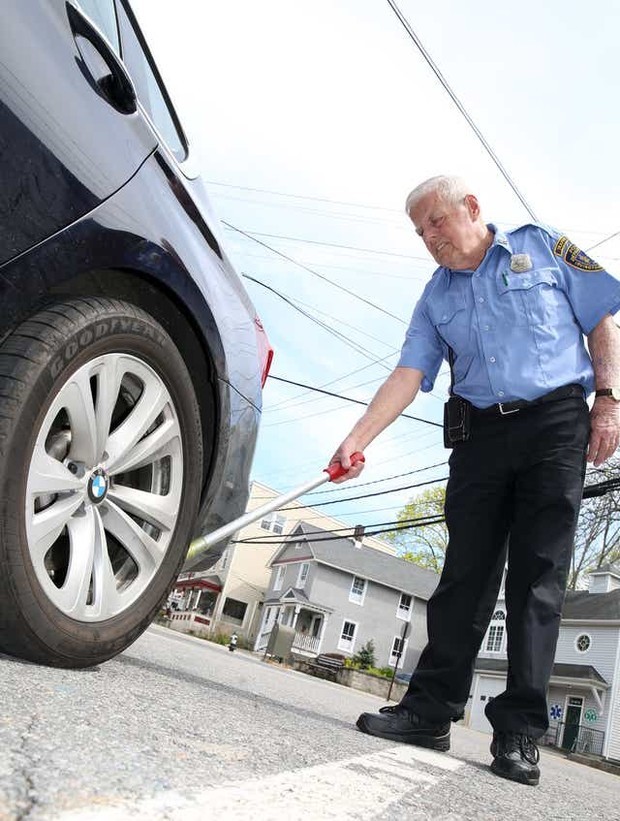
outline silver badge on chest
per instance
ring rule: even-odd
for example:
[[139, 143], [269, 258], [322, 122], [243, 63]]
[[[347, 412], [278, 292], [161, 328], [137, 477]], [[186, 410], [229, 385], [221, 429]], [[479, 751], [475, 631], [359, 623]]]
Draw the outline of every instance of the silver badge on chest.
[[516, 273], [523, 273], [532, 269], [532, 262], [529, 254], [525, 253], [513, 254], [510, 259], [510, 270]]

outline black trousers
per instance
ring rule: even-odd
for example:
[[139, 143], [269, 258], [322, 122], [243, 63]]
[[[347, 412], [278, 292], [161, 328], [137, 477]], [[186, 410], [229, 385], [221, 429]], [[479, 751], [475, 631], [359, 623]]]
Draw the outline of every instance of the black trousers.
[[578, 397], [534, 406], [503, 417], [473, 413], [471, 440], [457, 445], [451, 455], [445, 509], [449, 538], [444, 567], [438, 587], [427, 604], [428, 643], [411, 678], [408, 691], [401, 703], [425, 718], [438, 723], [462, 717], [470, 691], [475, 659], [495, 608], [507, 552], [508, 570], [505, 587], [507, 615], [508, 671], [506, 691], [487, 704], [486, 714], [495, 730], [518, 732], [537, 738], [546, 732], [548, 721], [546, 693], [552, 668], [585, 474], [585, 458], [590, 427], [588, 406]]

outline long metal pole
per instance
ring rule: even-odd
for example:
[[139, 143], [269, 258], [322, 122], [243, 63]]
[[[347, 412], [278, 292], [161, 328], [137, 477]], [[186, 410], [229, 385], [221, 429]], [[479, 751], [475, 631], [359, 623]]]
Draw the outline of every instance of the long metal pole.
[[[286, 493], [278, 496], [261, 506], [245, 514], [233, 521], [207, 534], [202, 535], [191, 542], [189, 547], [184, 566], [184, 570], [190, 565], [195, 564], [212, 547], [235, 533], [244, 527], [260, 519], [322, 484], [340, 477], [346, 473], [339, 464], [335, 463], [322, 471], [321, 475]], [[351, 458], [352, 464], [365, 459], [361, 453], [354, 453]]]

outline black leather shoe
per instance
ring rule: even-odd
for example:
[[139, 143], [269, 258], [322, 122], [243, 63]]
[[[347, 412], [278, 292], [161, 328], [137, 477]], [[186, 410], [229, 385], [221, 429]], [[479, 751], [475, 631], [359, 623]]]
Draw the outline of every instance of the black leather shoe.
[[491, 767], [492, 772], [501, 777], [529, 785], [538, 785], [540, 777], [540, 771], [537, 765], [539, 760], [539, 751], [533, 740], [528, 735], [506, 732], [494, 732], [490, 750], [494, 758]]
[[412, 744], [444, 752], [450, 750], [450, 721], [439, 725], [430, 723], [401, 705], [382, 707], [378, 714], [370, 713], [362, 713], [355, 724], [362, 732], [385, 739]]

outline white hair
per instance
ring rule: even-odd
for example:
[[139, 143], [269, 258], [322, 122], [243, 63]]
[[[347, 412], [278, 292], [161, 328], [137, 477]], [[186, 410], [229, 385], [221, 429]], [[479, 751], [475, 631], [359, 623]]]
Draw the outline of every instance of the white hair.
[[455, 176], [449, 176], [439, 175], [426, 180], [413, 189], [409, 194], [406, 200], [405, 209], [407, 214], [410, 215], [412, 209], [422, 198], [431, 193], [437, 193], [442, 199], [451, 204], [455, 205], [463, 201], [468, 194], [472, 193], [470, 189], [462, 178]]

